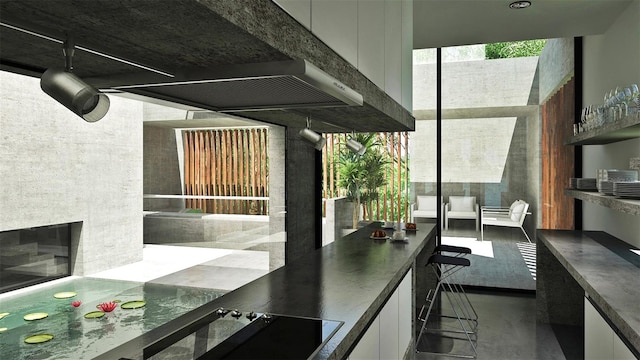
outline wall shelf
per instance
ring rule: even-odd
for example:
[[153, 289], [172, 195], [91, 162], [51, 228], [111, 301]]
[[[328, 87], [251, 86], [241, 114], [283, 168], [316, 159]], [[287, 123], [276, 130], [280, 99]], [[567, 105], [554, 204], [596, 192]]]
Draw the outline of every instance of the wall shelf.
[[614, 123], [608, 124], [592, 130], [580, 133], [577, 135], [573, 136], [564, 142], [564, 145], [593, 145], [606, 144], [640, 137], [640, 114], [630, 115]]
[[640, 215], [640, 200], [621, 199], [595, 192], [588, 192], [570, 189], [566, 189], [565, 194], [580, 200], [587, 201], [625, 213], [633, 215]]

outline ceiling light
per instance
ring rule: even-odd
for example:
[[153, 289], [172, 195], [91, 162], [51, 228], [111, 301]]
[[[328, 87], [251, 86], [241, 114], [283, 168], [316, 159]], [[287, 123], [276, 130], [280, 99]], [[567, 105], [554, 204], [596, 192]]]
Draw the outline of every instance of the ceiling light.
[[308, 128], [304, 128], [299, 132], [300, 136], [312, 143], [317, 150], [322, 150], [326, 143], [326, 139], [325, 139], [319, 134], [312, 130]]
[[73, 69], [72, 60], [75, 48], [72, 39], [69, 38], [64, 44], [63, 52], [65, 56], [65, 69], [55, 68], [47, 69], [42, 75], [40, 84], [43, 91], [73, 112], [88, 122], [95, 122], [103, 118], [106, 114], [109, 108], [110, 103], [109, 98], [94, 87], [86, 83], [70, 71]]
[[359, 142], [353, 139], [348, 139], [346, 143], [346, 146], [351, 150], [362, 156], [365, 152], [366, 150], [366, 146], [365, 146]]
[[83, 81], [71, 72], [67, 72], [61, 69], [50, 68], [42, 75], [40, 84], [43, 91], [73, 112], [88, 122], [96, 122], [105, 116], [109, 108], [110, 102], [107, 96]]
[[322, 150], [326, 143], [326, 139], [316, 132], [310, 129], [311, 122], [309, 118], [307, 118], [307, 127], [303, 129], [299, 133], [299, 135], [308, 141], [312, 143], [317, 150]]
[[532, 2], [524, 0], [526, 1], [515, 1], [509, 4], [509, 8], [514, 9], [522, 9], [527, 8], [531, 6], [531, 3]]

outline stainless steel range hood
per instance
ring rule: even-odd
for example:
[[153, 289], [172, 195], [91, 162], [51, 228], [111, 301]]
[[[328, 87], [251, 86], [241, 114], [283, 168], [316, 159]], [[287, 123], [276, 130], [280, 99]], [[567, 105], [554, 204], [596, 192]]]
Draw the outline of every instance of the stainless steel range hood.
[[287, 61], [234, 65], [217, 66], [213, 69], [188, 69], [180, 71], [174, 78], [158, 78], [156, 74], [122, 78], [120, 84], [117, 78], [104, 79], [107, 83], [98, 82], [96, 85], [102, 89], [129, 92], [134, 94], [172, 101], [220, 112], [231, 112], [261, 110], [348, 106], [363, 106], [363, 96], [303, 59]]

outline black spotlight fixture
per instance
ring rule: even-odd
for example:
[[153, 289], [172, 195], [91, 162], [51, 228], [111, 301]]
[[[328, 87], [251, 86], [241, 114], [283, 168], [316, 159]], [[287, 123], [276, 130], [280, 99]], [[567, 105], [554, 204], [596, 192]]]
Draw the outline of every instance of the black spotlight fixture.
[[75, 49], [72, 39], [68, 38], [64, 43], [63, 52], [65, 56], [66, 69], [52, 68], [46, 70], [42, 75], [40, 84], [43, 91], [73, 112], [88, 122], [95, 122], [103, 118], [108, 111], [110, 104], [109, 98], [94, 87], [86, 83], [73, 73], [72, 59]]
[[515, 1], [509, 4], [509, 8], [514, 9], [522, 9], [527, 8], [531, 6], [531, 3], [532, 2], [524, 0], [526, 1]]

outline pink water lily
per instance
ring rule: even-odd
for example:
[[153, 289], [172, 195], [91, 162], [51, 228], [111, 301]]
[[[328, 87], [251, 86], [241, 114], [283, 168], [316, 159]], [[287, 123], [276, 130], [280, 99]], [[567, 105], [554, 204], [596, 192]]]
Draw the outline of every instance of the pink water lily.
[[73, 301], [71, 304], [72, 306], [77, 308], [78, 307], [82, 304], [82, 302], [78, 300], [77, 301]]
[[114, 310], [117, 306], [117, 303], [115, 302], [106, 302], [98, 305], [98, 308], [102, 311], [106, 312], [110, 312]]

